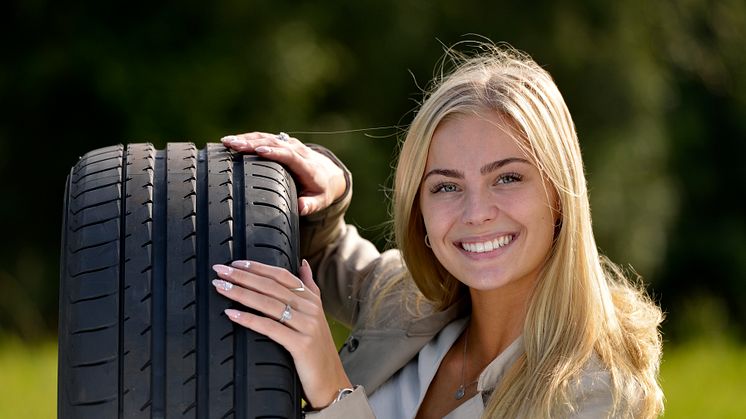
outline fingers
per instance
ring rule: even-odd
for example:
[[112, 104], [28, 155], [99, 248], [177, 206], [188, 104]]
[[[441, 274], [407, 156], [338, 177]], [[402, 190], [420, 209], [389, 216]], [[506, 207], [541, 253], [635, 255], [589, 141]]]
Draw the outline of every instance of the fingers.
[[227, 147], [237, 151], [246, 152], [254, 152], [259, 146], [270, 147], [292, 146], [303, 145], [303, 143], [294, 138], [287, 135], [276, 134], [261, 132], [253, 132], [249, 133], [234, 135], [229, 135], [221, 138], [221, 142]]
[[[315, 286], [310, 268], [307, 263], [301, 263], [299, 273], [301, 277], [300, 279], [292, 274], [286, 269], [253, 261], [235, 261], [230, 265], [250, 274], [252, 279], [244, 285], [251, 287], [262, 286], [271, 282], [275, 282], [283, 287], [287, 290], [296, 289], [302, 285], [305, 289], [305, 292], [294, 292], [295, 295], [305, 298], [315, 296], [314, 300], [318, 299], [320, 293], [318, 287]], [[309, 288], [308, 283], [314, 286]]]
[[268, 337], [284, 347], [291, 352], [294, 347], [294, 343], [298, 340], [298, 332], [282, 325], [275, 320], [265, 317], [242, 311], [232, 309], [228, 309], [224, 312], [232, 321], [244, 327], [248, 328]]
[[262, 314], [273, 321], [296, 330], [300, 330], [307, 322], [308, 315], [296, 306], [290, 304], [286, 304], [276, 299], [255, 291], [238, 286], [232, 286], [232, 283], [219, 279], [215, 279], [213, 284], [219, 293], [257, 312]]
[[[247, 271], [248, 268], [237, 269], [230, 266], [216, 265], [213, 268], [223, 282], [214, 283], [219, 292], [239, 303], [263, 312], [268, 315], [277, 318], [278, 307], [282, 308], [285, 304], [289, 304], [295, 309], [305, 312], [314, 311], [314, 306], [320, 304], [320, 298], [308, 291], [299, 279], [283, 269], [277, 268], [276, 277], [266, 276]], [[235, 265], [245, 265], [247, 261], [237, 261]], [[269, 302], [275, 302], [274, 308], [269, 306]]]
[[[302, 187], [304, 194], [315, 195], [323, 193], [323, 187], [317, 182], [318, 168], [313, 162], [315, 156], [313, 151], [300, 141], [285, 134], [286, 141], [281, 139], [281, 135], [258, 132], [226, 136], [221, 139], [224, 145], [236, 151], [254, 153], [260, 156], [285, 165], [296, 177]], [[303, 211], [303, 207], [300, 205], [301, 215], [307, 215]]]
[[298, 207], [301, 216], [308, 215], [322, 210], [330, 205], [347, 190], [347, 179], [343, 170], [332, 159], [317, 151], [312, 149], [296, 139], [282, 134], [278, 135], [260, 132], [253, 132], [244, 134], [227, 136], [222, 139], [223, 145], [239, 152], [250, 152], [284, 165], [293, 175], [300, 188]]
[[313, 279], [311, 268], [306, 259], [303, 259], [299, 271], [299, 275], [301, 280], [306, 288], [312, 292], [313, 294], [320, 295], [320, 291], [317, 285]]
[[[315, 313], [321, 305], [319, 291], [315, 284], [309, 289], [305, 282], [292, 274], [285, 269], [259, 263], [246, 261], [234, 261], [231, 266], [221, 265], [212, 266], [219, 278], [228, 282], [215, 284], [219, 291], [228, 297], [244, 305], [263, 312], [268, 315], [276, 317], [277, 307], [288, 304], [295, 309], [307, 313]], [[309, 268], [303, 274], [309, 283], [314, 283]], [[274, 307], [270, 307], [268, 301], [276, 301]], [[252, 292], [247, 294], [241, 291], [245, 289]], [[234, 283], [237, 287], [231, 287]]]
[[[264, 316], [232, 309], [226, 310], [226, 314], [233, 321], [267, 336], [284, 346], [291, 343], [294, 338], [287, 331], [299, 332], [318, 329], [316, 318], [323, 318], [323, 311], [318, 293], [318, 289], [313, 282], [310, 268], [305, 260], [300, 269], [304, 281], [294, 276], [284, 269], [249, 261], [234, 261], [231, 266], [218, 265], [212, 266], [220, 278], [212, 281], [213, 285], [220, 294], [242, 305], [264, 315]], [[297, 291], [292, 291], [287, 285], [293, 285]], [[310, 291], [306, 284], [314, 285]]]
[[312, 213], [322, 210], [322, 205], [318, 196], [303, 196], [298, 198], [298, 210], [300, 216], [305, 216]]
[[[292, 291], [301, 292], [305, 290], [304, 283], [297, 277], [292, 274], [286, 269], [263, 264], [256, 262], [244, 260], [239, 260], [231, 263], [231, 267], [256, 275], [258, 283], [254, 283], [250, 282], [245, 285], [252, 287], [257, 286], [274, 281], [284, 288]], [[223, 265], [215, 265], [216, 272], [221, 273], [220, 271], [229, 272]], [[246, 277], [239, 276], [236, 278], [240, 281]], [[269, 279], [272, 281], [265, 281]]]

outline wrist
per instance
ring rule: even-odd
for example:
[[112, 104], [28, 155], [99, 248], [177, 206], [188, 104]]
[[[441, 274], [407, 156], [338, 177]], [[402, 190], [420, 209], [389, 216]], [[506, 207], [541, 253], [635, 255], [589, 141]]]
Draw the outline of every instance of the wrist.
[[350, 385], [345, 387], [340, 388], [332, 394], [332, 396], [329, 401], [319, 406], [314, 405], [309, 403], [310, 408], [315, 411], [320, 411], [325, 409], [339, 402], [352, 393], [359, 387]]
[[321, 410], [337, 402], [353, 391], [354, 391], [355, 385], [354, 387], [346, 376], [345, 379], [338, 382], [337, 385], [324, 392], [324, 394], [327, 394], [323, 401], [319, 401], [315, 403], [309, 401], [311, 406], [315, 410]]

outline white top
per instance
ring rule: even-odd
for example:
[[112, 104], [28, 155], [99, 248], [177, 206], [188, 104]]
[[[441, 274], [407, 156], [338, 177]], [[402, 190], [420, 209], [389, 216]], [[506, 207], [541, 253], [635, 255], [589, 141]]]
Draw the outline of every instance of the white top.
[[[440, 365], [446, 354], [467, 326], [468, 318], [461, 318], [449, 324], [432, 340], [406, 365], [371, 395], [369, 395], [369, 402], [377, 418], [398, 419], [411, 419], [415, 417], [430, 385]], [[494, 388], [505, 372], [520, 354], [522, 337], [519, 337], [484, 369], [480, 375], [477, 384], [477, 394], [463, 403], [447, 415], [444, 419], [467, 418], [479, 418], [484, 410], [483, 392]]]

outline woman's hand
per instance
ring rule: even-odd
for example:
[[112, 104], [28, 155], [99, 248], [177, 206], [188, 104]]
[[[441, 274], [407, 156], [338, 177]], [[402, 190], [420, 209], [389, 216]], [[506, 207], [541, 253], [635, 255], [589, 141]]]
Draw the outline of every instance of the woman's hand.
[[346, 183], [343, 170], [325, 156], [308, 147], [297, 139], [285, 135], [278, 135], [260, 132], [254, 132], [245, 134], [225, 136], [221, 140], [225, 146], [240, 152], [253, 152], [263, 157], [283, 164], [294, 174], [301, 187], [298, 202], [299, 213], [302, 217], [324, 209], [345, 193]]
[[255, 262], [235, 261], [229, 266], [214, 264], [213, 268], [221, 279], [214, 280], [213, 284], [219, 293], [266, 316], [230, 309], [224, 312], [232, 321], [268, 337], [283, 346], [292, 356], [308, 403], [315, 409], [326, 407], [333, 401], [340, 389], [352, 387], [344, 371], [323, 311], [319, 290], [313, 281], [311, 269], [304, 259], [300, 269], [300, 279], [284, 269]]

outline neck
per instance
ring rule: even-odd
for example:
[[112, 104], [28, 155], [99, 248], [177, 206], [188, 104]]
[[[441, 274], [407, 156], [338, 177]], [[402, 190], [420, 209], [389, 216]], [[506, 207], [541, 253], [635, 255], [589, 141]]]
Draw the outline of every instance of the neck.
[[469, 339], [472, 345], [469, 351], [478, 363], [483, 366], [493, 360], [522, 334], [530, 293], [530, 289], [511, 290], [506, 287], [500, 289], [485, 291], [470, 289], [472, 306], [471, 313]]

